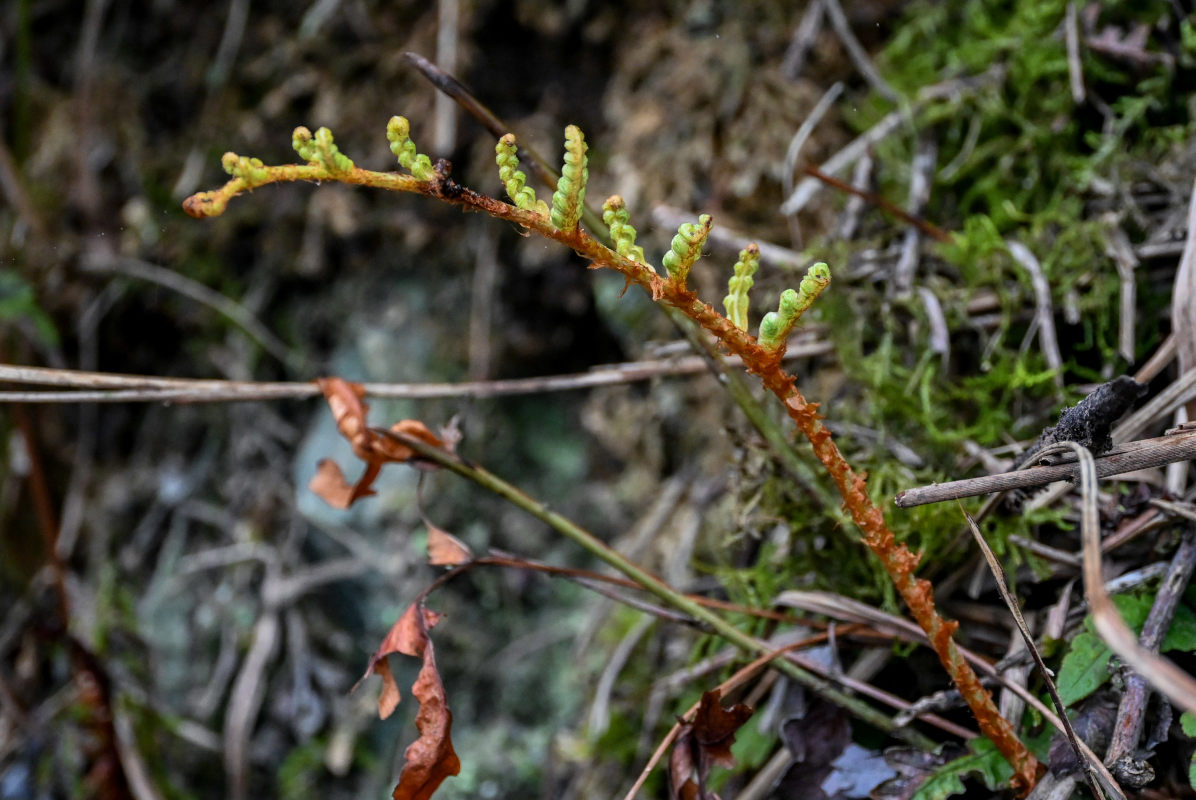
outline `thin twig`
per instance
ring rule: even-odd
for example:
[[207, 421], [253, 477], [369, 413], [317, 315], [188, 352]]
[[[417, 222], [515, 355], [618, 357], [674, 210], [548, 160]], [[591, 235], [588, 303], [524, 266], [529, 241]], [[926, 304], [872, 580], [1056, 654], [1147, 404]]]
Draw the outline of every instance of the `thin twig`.
[[[71, 391], [0, 392], [0, 402], [80, 403], [85, 402], [225, 402], [316, 397], [322, 394], [314, 382], [246, 382], [206, 379], [182, 379], [18, 366], [0, 364], [0, 382], [70, 387], [79, 387]], [[366, 396], [381, 398], [426, 399], [460, 397], [480, 398], [575, 390], [642, 381], [662, 376], [698, 374], [707, 370], [706, 362], [699, 356], [633, 362], [597, 367], [589, 372], [543, 377], [450, 383], [364, 383]], [[833, 345], [827, 342], [793, 343], [786, 352], [786, 358], [812, 357], [833, 352]], [[726, 360], [731, 365], [742, 363], [735, 356]]]
[[814, 178], [848, 194], [858, 196], [880, 208], [939, 241], [946, 242], [951, 241], [951, 235], [937, 226], [912, 214], [879, 194], [857, 188], [811, 165], [806, 165], [802, 170]]
[[1136, 284], [1134, 272], [1139, 263], [1128, 237], [1120, 226], [1113, 226], [1106, 237], [1106, 251], [1113, 259], [1117, 267], [1120, 284], [1118, 355], [1130, 362], [1135, 360]]
[[791, 81], [799, 77], [804, 68], [806, 58], [813, 47], [821, 30], [824, 16], [824, 0], [811, 0], [784, 54], [780, 68], [783, 75]]
[[[854, 238], [864, 211], [868, 204], [859, 194], [851, 193], [842, 211], [837, 228], [834, 235], [837, 239], [848, 240]], [[871, 152], [865, 152], [857, 161], [852, 171], [851, 186], [862, 191], [868, 191], [872, 186], [875, 160]], [[786, 219], [792, 220], [796, 218], [791, 216]]]
[[[1172, 331], [1175, 337], [1178, 369], [1181, 374], [1196, 369], [1196, 285], [1196, 208], [1196, 182], [1194, 180], [1190, 195], [1187, 219], [1187, 233], [1183, 250], [1173, 283], [1171, 310]], [[1196, 401], [1189, 401], [1186, 406], [1188, 419], [1196, 419]]]
[[880, 95], [891, 102], [897, 103], [900, 98], [896, 91], [883, 79], [872, 63], [868, 55], [854, 34], [838, 0], [822, 0], [828, 18], [844, 46], [853, 64], [868, 84]]
[[1034, 661], [1051, 697], [1057, 713], [1064, 726], [1067, 737], [1080, 762], [1084, 767], [1086, 780], [1095, 798], [1105, 798], [1105, 794], [1101, 789], [1094, 765], [1085, 755], [1079, 744], [1079, 740], [1067, 714], [1065, 706], [1052, 679], [1052, 673], [1047, 667], [1026, 624], [1018, 603], [1009, 590], [1005, 571], [985, 539], [975, 521], [960, 504], [960, 509], [966, 518], [973, 536], [994, 577], [998, 591], [1014, 619], [1026, 647]]
[[[896, 506], [904, 508], [1014, 489], [1032, 488], [1063, 480], [1074, 480], [1080, 473], [1080, 466], [1074, 461], [1070, 460], [1064, 463], [1030, 467], [1020, 470], [910, 489], [900, 492], [894, 499]], [[1196, 457], [1196, 430], [1123, 444], [1094, 461], [1097, 477], [1108, 477], [1149, 467], [1155, 467]]]
[[[930, 133], [920, 136], [910, 168], [910, 178], [906, 211], [914, 218], [920, 218], [929, 200], [938, 151], [937, 142]], [[915, 275], [920, 259], [921, 236], [919, 227], [915, 226], [906, 230], [898, 260], [893, 270], [892, 285], [895, 296], [904, 298], [908, 296], [913, 286]]]
[[1006, 243], [1011, 256], [1029, 274], [1035, 298], [1035, 317], [1038, 327], [1040, 347], [1047, 365], [1054, 373], [1054, 380], [1057, 387], [1062, 388], [1063, 383], [1062, 362], [1055, 330], [1050, 287], [1039, 262], [1030, 249], [1020, 242], [1012, 239]]
[[[823, 95], [796, 131], [787, 148], [782, 172], [783, 182], [783, 192], [786, 197], [793, 192], [793, 176], [801, 150], [814, 129], [841, 94], [845, 85], [840, 81], [832, 85]], [[811, 13], [815, 7], [821, 7], [822, 0], [811, 4]]]

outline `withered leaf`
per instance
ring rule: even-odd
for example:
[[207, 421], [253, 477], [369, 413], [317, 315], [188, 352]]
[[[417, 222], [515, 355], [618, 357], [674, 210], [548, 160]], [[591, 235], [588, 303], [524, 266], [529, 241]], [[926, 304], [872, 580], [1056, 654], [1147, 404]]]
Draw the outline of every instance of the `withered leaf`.
[[683, 727], [670, 757], [671, 798], [678, 800], [717, 800], [717, 796], [706, 791], [706, 781], [711, 764], [729, 767], [734, 765], [734, 758], [730, 749], [735, 740], [735, 732], [754, 714], [753, 709], [744, 704], [737, 704], [726, 710], [720, 705], [720, 691], [716, 689], [704, 693], [692, 722]]
[[723, 766], [733, 766], [735, 761], [729, 749], [735, 740], [735, 732], [754, 714], [753, 709], [744, 704], [737, 704], [729, 709], [724, 709], [720, 703], [720, 693], [718, 689], [704, 693], [694, 719], [693, 728], [694, 737], [710, 761]]
[[[415, 458], [416, 452], [401, 443], [371, 430], [366, 419], [369, 406], [362, 401], [365, 391], [363, 385], [334, 378], [320, 378], [317, 383], [324, 394], [340, 433], [349, 441], [355, 455], [366, 463], [366, 470], [354, 486], [349, 486], [340, 467], [328, 459], [320, 461], [315, 476], [309, 484], [311, 490], [335, 508], [346, 509], [359, 499], [373, 494], [372, 485], [384, 464], [390, 462], [410, 462], [415, 466], [429, 469], [429, 461]], [[394, 432], [416, 438], [433, 446], [441, 447], [445, 444], [418, 420], [402, 420], [390, 428]]]
[[[410, 460], [417, 455], [414, 450], [395, 440], [380, 436], [376, 436], [372, 446], [375, 452], [390, 461], [403, 462]], [[406, 435], [437, 447], [443, 446], [443, 442], [430, 431], [425, 424], [417, 420], [402, 420], [391, 427], [392, 432]]]
[[361, 384], [349, 382], [337, 377], [317, 379], [316, 383], [324, 394], [339, 430], [352, 446], [356, 455], [360, 458], [368, 460], [371, 454], [368, 445], [371, 436], [366, 421], [366, 416], [369, 406], [362, 401], [366, 391]]
[[425, 518], [424, 522], [428, 530], [427, 549], [428, 563], [433, 566], [457, 566], [471, 561], [474, 557], [470, 548], [458, 538], [438, 527], [431, 524]]
[[349, 486], [340, 467], [332, 459], [321, 459], [317, 465], [317, 470], [307, 487], [331, 506], [338, 509], [348, 509], [357, 499], [375, 494], [371, 486], [381, 467], [381, 463], [371, 463], [356, 484]]
[[420, 658], [424, 651], [424, 643], [428, 642], [427, 632], [439, 622], [441, 615], [422, 606], [422, 600], [410, 605], [394, 624], [370, 659], [366, 672], [353, 688], [354, 690], [372, 674], [378, 674], [383, 680], [383, 698], [379, 702], [379, 714], [381, 719], [386, 719], [399, 704], [400, 694], [385, 659], [393, 652]]
[[435, 664], [434, 651], [428, 632], [440, 620], [441, 615], [424, 607], [422, 597], [409, 606], [388, 633], [371, 659], [363, 680], [372, 673], [381, 676], [384, 685], [379, 701], [379, 714], [384, 719], [398, 706], [400, 695], [386, 659], [389, 654], [397, 653], [423, 659], [422, 667], [412, 687], [412, 693], [420, 705], [416, 718], [416, 726], [421, 736], [405, 750], [405, 764], [393, 794], [394, 800], [428, 800], [445, 779], [460, 772], [460, 761], [452, 746], [450, 735], [452, 718], [443, 684]]

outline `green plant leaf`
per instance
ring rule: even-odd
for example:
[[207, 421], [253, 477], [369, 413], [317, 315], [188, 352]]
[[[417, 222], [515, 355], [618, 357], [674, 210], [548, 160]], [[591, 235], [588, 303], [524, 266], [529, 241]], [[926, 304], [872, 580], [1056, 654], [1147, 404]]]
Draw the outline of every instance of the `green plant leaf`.
[[[1112, 652], [1095, 633], [1090, 615], [1084, 623], [1087, 630], [1074, 638], [1068, 653], [1064, 658], [1057, 677], [1058, 687], [1063, 702], [1068, 706], [1088, 696], [1109, 679], [1108, 665]], [[1196, 651], [1196, 614], [1190, 606], [1181, 603], [1177, 608], [1170, 627], [1160, 647], [1161, 652], [1175, 651], [1188, 652]], [[1140, 632], [1155, 600], [1152, 594], [1136, 593], [1118, 595], [1113, 598], [1114, 604], [1128, 626], [1136, 633]]]
[[1084, 632], [1074, 636], [1070, 650], [1064, 658], [1057, 676], [1057, 687], [1063, 703], [1068, 706], [1086, 697], [1110, 679], [1107, 667], [1113, 652], [1093, 633]]
[[981, 778], [990, 791], [997, 791], [1007, 786], [1012, 773], [1012, 769], [993, 744], [987, 738], [977, 738], [968, 743], [971, 753], [952, 760], [938, 769], [919, 787], [911, 800], [939, 800], [965, 792], [962, 777], [975, 773]]
[[[1180, 723], [1183, 733], [1189, 737], [1196, 738], [1196, 715], [1189, 711], [1185, 711], [1180, 717]], [[1188, 779], [1191, 786], [1196, 787], [1196, 755], [1192, 755], [1188, 767]]]

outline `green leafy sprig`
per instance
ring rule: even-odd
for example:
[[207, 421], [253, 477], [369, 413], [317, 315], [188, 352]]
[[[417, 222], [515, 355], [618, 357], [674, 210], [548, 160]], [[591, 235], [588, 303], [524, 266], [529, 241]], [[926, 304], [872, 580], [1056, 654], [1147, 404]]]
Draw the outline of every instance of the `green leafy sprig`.
[[754, 284], [753, 275], [758, 271], [760, 252], [758, 245], [751, 243], [739, 253], [739, 259], [734, 266], [734, 275], [728, 280], [728, 295], [722, 300], [728, 317], [735, 326], [746, 332], [748, 325], [748, 316], [750, 301], [749, 292]]
[[[299, 126], [293, 130], [292, 145], [297, 154], [310, 164], [322, 166], [332, 174], [346, 173], [354, 169], [354, 162], [338, 150], [331, 132], [327, 127], [319, 127], [314, 136], [307, 127]], [[258, 166], [262, 166], [260, 160], [250, 159], [258, 162]]]
[[564, 163], [553, 199], [551, 218], [553, 224], [559, 231], [570, 231], [576, 229], [582, 214], [588, 176], [586, 152], [588, 148], [581, 130], [575, 125], [568, 125], [565, 131], [565, 146]]
[[418, 152], [415, 144], [410, 138], [410, 123], [404, 116], [393, 116], [389, 121], [387, 127], [387, 136], [391, 150], [401, 166], [408, 170], [414, 177], [421, 181], [429, 181], [437, 177], [429, 157]]
[[699, 257], [712, 228], [712, 217], [708, 214], [702, 214], [697, 223], [683, 223], [672, 240], [670, 250], [666, 252], [662, 260], [670, 278], [683, 286], [692, 267]]
[[550, 211], [544, 200], [538, 200], [534, 188], [526, 185], [526, 174], [518, 169], [519, 163], [515, 134], [507, 133], [501, 138], [496, 146], [496, 162], [499, 168], [499, 176], [510, 198], [518, 208], [547, 216]]
[[623, 199], [620, 195], [613, 195], [604, 202], [602, 219], [608, 227], [617, 252], [624, 257], [643, 264], [647, 263], [643, 248], [636, 244], [637, 231], [629, 222], [630, 216]]
[[769, 312], [762, 320], [760, 326], [759, 341], [762, 346], [771, 350], [777, 350], [785, 342], [803, 313], [812, 306], [818, 295], [829, 285], [831, 278], [829, 267], [823, 261], [810, 266], [807, 274], [800, 283], [799, 290], [787, 289], [781, 295], [777, 312]]

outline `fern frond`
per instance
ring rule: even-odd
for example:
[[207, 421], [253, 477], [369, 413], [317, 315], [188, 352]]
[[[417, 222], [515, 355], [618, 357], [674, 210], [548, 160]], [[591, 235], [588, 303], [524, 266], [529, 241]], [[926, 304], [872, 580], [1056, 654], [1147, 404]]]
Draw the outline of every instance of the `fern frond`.
[[537, 199], [534, 188], [526, 185], [526, 174], [518, 169], [519, 163], [515, 135], [508, 133], [501, 138], [496, 146], [496, 160], [499, 170], [499, 177], [515, 206], [521, 209], [547, 215], [550, 210], [545, 202]]
[[728, 295], [722, 300], [729, 320], [741, 330], [747, 330], [750, 299], [749, 292], [754, 283], [753, 276], [758, 269], [760, 253], [758, 245], [751, 243], [739, 253], [739, 259], [734, 266], [734, 275], [728, 280]]
[[767, 314], [761, 323], [759, 339], [761, 345], [772, 350], [778, 349], [786, 340], [803, 313], [810, 308], [820, 293], [829, 285], [831, 278], [829, 267], [824, 263], [820, 262], [811, 266], [799, 286], [798, 290], [788, 289], [783, 292], [780, 298], [778, 311]]
[[408, 170], [417, 179], [423, 181], [430, 181], [436, 176], [429, 157], [418, 152], [414, 143], [410, 138], [410, 122], [403, 116], [393, 116], [389, 121], [387, 127], [387, 136], [391, 150], [401, 166]]
[[637, 230], [629, 224], [629, 213], [626, 209], [624, 199], [619, 195], [613, 195], [604, 202], [603, 209], [603, 221], [608, 227], [617, 252], [624, 257], [642, 264], [646, 264], [646, 258], [642, 247], [636, 245]]
[[565, 149], [564, 162], [556, 190], [553, 195], [551, 218], [553, 224], [558, 230], [569, 231], [576, 228], [582, 214], [588, 174], [586, 153], [588, 149], [581, 131], [576, 125], [568, 125], [565, 131]]
[[663, 263], [670, 278], [681, 284], [684, 284], [693, 265], [700, 256], [712, 226], [712, 216], [703, 213], [697, 223], [685, 223], [680, 226], [677, 233], [672, 240], [670, 250], [663, 256]]

